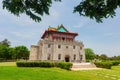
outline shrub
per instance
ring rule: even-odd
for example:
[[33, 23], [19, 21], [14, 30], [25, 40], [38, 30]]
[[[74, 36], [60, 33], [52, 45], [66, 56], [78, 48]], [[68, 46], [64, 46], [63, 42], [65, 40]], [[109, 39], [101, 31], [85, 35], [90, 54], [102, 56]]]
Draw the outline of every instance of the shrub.
[[25, 66], [24, 63], [25, 62], [16, 62], [16, 64], [18, 67], [22, 67]]
[[72, 63], [68, 62], [58, 62], [57, 67], [59, 67], [63, 69], [70, 70], [71, 66], [72, 68]]
[[120, 61], [111, 61], [114, 67], [115, 66], [116, 66], [120, 64]]
[[95, 65], [98, 67], [102, 68], [111, 69], [112, 65], [113, 65], [112, 62], [95, 62]]
[[52, 62], [38, 62], [40, 63], [39, 66], [40, 67], [54, 67], [54, 63]]
[[59, 67], [63, 69], [70, 70], [71, 66], [72, 68], [72, 63], [68, 62], [16, 62], [17, 66], [20, 67]]
[[20, 67], [54, 67], [54, 63], [52, 62], [16, 62], [17, 66]]

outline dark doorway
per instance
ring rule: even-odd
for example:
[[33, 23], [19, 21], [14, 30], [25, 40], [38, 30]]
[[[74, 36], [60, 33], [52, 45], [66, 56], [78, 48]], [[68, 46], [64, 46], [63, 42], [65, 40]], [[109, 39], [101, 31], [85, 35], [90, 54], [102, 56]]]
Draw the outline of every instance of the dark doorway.
[[65, 39], [65, 37], [62, 37], [63, 42]]
[[70, 61], [70, 57], [71, 56], [67, 55], [65, 57], [65, 62], [69, 62]]

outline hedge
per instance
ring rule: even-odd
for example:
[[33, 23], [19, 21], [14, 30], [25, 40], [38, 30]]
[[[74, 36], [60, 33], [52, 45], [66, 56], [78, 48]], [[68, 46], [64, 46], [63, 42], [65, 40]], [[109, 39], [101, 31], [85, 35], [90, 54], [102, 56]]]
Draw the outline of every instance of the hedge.
[[54, 63], [52, 62], [16, 62], [17, 66], [20, 67], [54, 67]]
[[112, 65], [113, 66], [112, 62], [95, 62], [94, 64], [98, 67], [102, 68], [111, 69]]
[[59, 67], [63, 69], [70, 70], [71, 66], [72, 68], [72, 63], [68, 62], [16, 62], [16, 65], [19, 67]]
[[119, 65], [120, 63], [119, 59], [118, 61], [109, 61], [112, 62], [112, 65], [115, 66]]
[[73, 64], [69, 62], [58, 62], [58, 65], [57, 66], [63, 69], [70, 70], [70, 68], [71, 68]]

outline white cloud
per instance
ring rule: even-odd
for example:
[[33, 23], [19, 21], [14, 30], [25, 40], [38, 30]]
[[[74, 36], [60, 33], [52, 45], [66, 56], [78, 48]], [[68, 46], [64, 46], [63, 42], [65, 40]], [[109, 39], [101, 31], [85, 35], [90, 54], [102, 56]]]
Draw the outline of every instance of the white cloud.
[[6, 37], [4, 35], [0, 34], [0, 39], [4, 39]]
[[34, 25], [35, 23], [35, 21], [34, 21], [27, 16], [25, 15], [20, 15], [20, 17], [15, 16], [15, 17], [12, 18], [12, 19], [14, 22], [15, 23], [22, 26], [28, 26], [29, 28], [29, 25]]
[[80, 19], [80, 20], [77, 25], [76, 25], [72, 27], [79, 28], [84, 27], [87, 23], [88, 25], [89, 20], [87, 19]]
[[30, 33], [26, 32], [12, 32], [10, 33], [17, 37], [24, 38], [22, 39], [34, 38], [35, 37], [35, 33], [30, 32], [32, 33], [28, 32]]
[[50, 8], [50, 15], [46, 15], [42, 16], [42, 20], [41, 24], [44, 25], [49, 24], [50, 25], [55, 24], [58, 20], [59, 22], [60, 16], [60, 15], [58, 11], [56, 9], [52, 8], [51, 10]]
[[112, 36], [116, 34], [113, 33], [106, 33], [105, 36]]
[[52, 18], [53, 19], [54, 19], [58, 20], [60, 15], [59, 14], [55, 9], [51, 9], [50, 14]]
[[116, 32], [113, 33], [112, 31], [111, 33], [107, 33], [103, 34], [107, 37], [109, 37], [114, 38], [112, 37], [116, 38], [119, 38], [120, 37], [120, 33], [114, 33]]

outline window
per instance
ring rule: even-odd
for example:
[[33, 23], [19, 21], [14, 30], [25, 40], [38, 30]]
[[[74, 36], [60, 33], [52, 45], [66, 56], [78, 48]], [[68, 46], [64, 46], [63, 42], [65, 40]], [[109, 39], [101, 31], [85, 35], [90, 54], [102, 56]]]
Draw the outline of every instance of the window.
[[50, 46], [52, 45], [48, 44], [48, 48], [52, 47]]
[[61, 58], [61, 54], [58, 54], [58, 60], [62, 59]]
[[49, 53], [47, 59], [48, 60], [50, 60], [51, 55]]
[[73, 49], [75, 49], [75, 46], [73, 46]]
[[62, 37], [63, 42], [65, 39], [65, 37]]
[[61, 48], [61, 45], [58, 45], [58, 48]]
[[74, 54], [73, 59], [76, 60], [76, 54]]
[[65, 47], [68, 48], [68, 46]]
[[84, 59], [83, 58], [83, 55], [80, 55], [80, 60]]
[[82, 46], [81, 45], [80, 50], [82, 50]]

